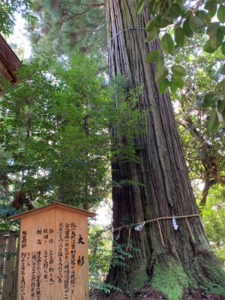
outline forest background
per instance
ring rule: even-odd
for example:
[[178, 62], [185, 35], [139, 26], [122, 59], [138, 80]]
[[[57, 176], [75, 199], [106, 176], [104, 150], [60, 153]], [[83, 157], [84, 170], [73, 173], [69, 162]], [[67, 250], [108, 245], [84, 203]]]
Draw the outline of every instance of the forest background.
[[[104, 24], [105, 14], [102, 3], [97, 1], [93, 3], [83, 1], [76, 5], [69, 1], [11, 1], [9, 8], [1, 7], [2, 18], [0, 24], [1, 32], [7, 37], [13, 30], [13, 12], [20, 10], [27, 22], [27, 30], [33, 46], [33, 52], [28, 62], [24, 62], [18, 74], [20, 82], [12, 88], [5, 82], [0, 82], [5, 94], [1, 99], [0, 131], [1, 155], [0, 170], [1, 231], [13, 230], [17, 227], [7, 218], [21, 210], [44, 205], [56, 200], [82, 208], [96, 210], [99, 204], [109, 205], [111, 186], [125, 183], [113, 182], [110, 175], [110, 162], [116, 160], [118, 156], [128, 160], [137, 161], [133, 138], [141, 129], [148, 110], [140, 112], [136, 107], [141, 87], [131, 90], [129, 96], [125, 93], [127, 83], [125, 78], [118, 77], [110, 83], [107, 74], [107, 38]], [[217, 256], [225, 263], [225, 238], [224, 234], [225, 214], [225, 197], [224, 114], [225, 108], [222, 89], [217, 83], [223, 81], [224, 75], [223, 65], [225, 52], [223, 42], [222, 49], [206, 48], [207, 38], [198, 31], [182, 46], [182, 53], [177, 47], [175, 56], [168, 51], [166, 61], [167, 66], [180, 65], [184, 68], [175, 71], [183, 73], [170, 86], [177, 124], [195, 194], [210, 243]], [[90, 229], [90, 270], [91, 286], [100, 288], [107, 292], [115, 287], [102, 281], [108, 270], [112, 256], [111, 243], [111, 228], [92, 225]], [[114, 245], [115, 250], [114, 264], [120, 264], [132, 254], [119, 245]], [[126, 147], [120, 143], [115, 143], [109, 132], [113, 128], [126, 138]], [[17, 54], [22, 57], [24, 49], [12, 44]], [[169, 86], [161, 84], [161, 93]], [[116, 99], [118, 104], [116, 108], [111, 99]], [[172, 36], [175, 30], [171, 27], [169, 31]], [[132, 185], [138, 182], [125, 182]], [[165, 51], [170, 44], [166, 42]], [[154, 57], [149, 57], [150, 63]]]

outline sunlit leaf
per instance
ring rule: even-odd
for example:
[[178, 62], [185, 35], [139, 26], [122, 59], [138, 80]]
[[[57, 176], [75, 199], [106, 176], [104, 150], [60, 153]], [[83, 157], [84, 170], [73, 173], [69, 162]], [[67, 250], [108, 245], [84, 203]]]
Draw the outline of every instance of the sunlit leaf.
[[211, 21], [211, 19], [207, 13], [205, 12], [207, 11], [200, 10], [196, 12], [196, 16], [197, 16], [203, 21], [205, 25], [209, 25]]
[[147, 60], [149, 63], [157, 61], [160, 56], [160, 51], [158, 50], [153, 50], [147, 54]]
[[155, 20], [154, 19], [150, 19], [147, 23], [145, 27], [145, 29], [148, 33], [149, 32], [155, 27]]
[[183, 27], [183, 29], [186, 35], [186, 36], [191, 37], [193, 35], [193, 31], [192, 31], [189, 23], [189, 19], [188, 19], [184, 22]]
[[218, 103], [217, 108], [218, 106], [218, 110], [221, 114], [225, 109], [225, 99], [221, 100], [219, 100]]
[[221, 50], [224, 55], [225, 55], [225, 42], [223, 42], [222, 45]]
[[166, 78], [164, 78], [159, 84], [159, 90], [161, 94], [164, 94], [168, 89], [170, 85], [170, 83], [168, 79]]
[[173, 65], [171, 69], [174, 75], [174, 76], [183, 77], [187, 74], [186, 73], [185, 69], [181, 66], [177, 65]]
[[212, 102], [213, 104], [214, 97], [214, 93], [212, 92], [208, 92], [210, 93], [207, 93], [204, 97], [202, 105], [204, 108], [211, 106]]
[[184, 86], [184, 82], [182, 78], [181, 77], [177, 77], [173, 76], [171, 82], [171, 86], [175, 87], [176, 88], [183, 88]]
[[170, 34], [167, 33], [162, 37], [161, 42], [161, 46], [163, 51], [167, 54], [172, 54], [174, 49], [174, 43], [172, 38]]
[[149, 42], [153, 41], [158, 35], [159, 33], [159, 29], [155, 27], [153, 27], [150, 32], [149, 32], [147, 36], [146, 41]]
[[193, 32], [198, 32], [201, 28], [205, 27], [205, 23], [196, 15], [191, 15], [189, 18], [189, 23], [190, 27]]
[[211, 10], [215, 9], [217, 4], [215, 0], [208, 0], [207, 2], [206, 0], [205, 9], [210, 10]]
[[210, 24], [209, 25], [207, 29], [207, 34], [211, 36], [212, 36], [216, 35], [220, 26], [220, 23], [218, 22], [214, 22]]
[[225, 23], [225, 5], [220, 5], [220, 6], [217, 13], [218, 20], [223, 23], [224, 21]]
[[175, 31], [175, 42], [176, 42], [178, 46], [183, 46], [185, 42], [185, 38], [186, 40], [184, 29], [180, 27], [177, 27]]
[[203, 49], [205, 52], [211, 53], [216, 52], [214, 51], [217, 49], [213, 48], [212, 47], [209, 39], [204, 46]]
[[161, 81], [168, 75], [168, 71], [163, 61], [164, 60], [160, 60], [157, 64], [156, 66], [155, 81], [159, 83]]
[[140, 0], [138, 4], [137, 5], [136, 11], [138, 15], [141, 14], [144, 9], [145, 5], [145, 0]]
[[168, 9], [165, 15], [165, 17], [169, 17], [173, 19], [179, 17], [181, 13], [181, 9], [179, 5], [180, 4], [174, 3], [172, 3], [170, 7]]
[[217, 129], [219, 126], [219, 122], [216, 110], [214, 109], [213, 109], [210, 114], [208, 120], [207, 126], [209, 130], [213, 131]]
[[220, 74], [225, 75], [225, 63], [220, 69]]
[[210, 38], [210, 43], [211, 47], [216, 49], [217, 48], [222, 44], [224, 36], [223, 30], [220, 27], [217, 32], [216, 33], [216, 34], [211, 35]]

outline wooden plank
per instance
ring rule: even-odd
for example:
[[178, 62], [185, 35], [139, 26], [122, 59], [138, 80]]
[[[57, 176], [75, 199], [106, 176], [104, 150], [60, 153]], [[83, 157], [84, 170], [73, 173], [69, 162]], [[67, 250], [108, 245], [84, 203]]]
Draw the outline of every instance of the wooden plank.
[[73, 206], [61, 203], [55, 202], [51, 204], [40, 208], [30, 210], [23, 213], [18, 214], [12, 217], [10, 217], [14, 220], [21, 220], [21, 219], [35, 214], [39, 214], [43, 212], [48, 210], [52, 210], [54, 208], [58, 208], [70, 211], [73, 213], [83, 214], [84, 215], [88, 217], [95, 217], [96, 215], [95, 213], [85, 210], [73, 207]]
[[18, 79], [15, 73], [16, 69], [20, 66], [20, 61], [16, 55], [10, 47], [0, 33], [0, 60], [3, 64], [8, 73], [13, 77], [14, 81], [17, 81]]
[[3, 285], [3, 289], [2, 298], [4, 299], [11, 300], [16, 299], [12, 297], [13, 295], [13, 274], [15, 269], [15, 265], [14, 263], [15, 259], [15, 255], [13, 255], [16, 251], [16, 236], [14, 235], [8, 237], [7, 246], [7, 253], [8, 251], [11, 255], [12, 254], [9, 258], [5, 260], [5, 273], [6, 277], [4, 280]]
[[18, 270], [18, 264], [19, 258], [18, 260], [19, 254], [19, 249], [18, 242], [19, 244], [18, 235], [17, 238], [17, 254], [15, 258], [16, 258], [15, 265], [15, 269], [13, 273], [13, 286], [12, 295], [12, 299], [17, 299], [17, 286]]
[[[4, 256], [3, 256], [5, 252], [6, 246], [5, 242], [5, 238], [3, 234], [1, 235], [0, 236], [0, 274], [3, 274], [4, 266]], [[0, 299], [2, 299], [1, 297], [3, 285], [3, 281], [4, 280], [0, 279]]]
[[15, 80], [14, 79], [8, 71], [3, 63], [0, 61], [0, 77], [1, 77], [7, 80], [11, 81]]

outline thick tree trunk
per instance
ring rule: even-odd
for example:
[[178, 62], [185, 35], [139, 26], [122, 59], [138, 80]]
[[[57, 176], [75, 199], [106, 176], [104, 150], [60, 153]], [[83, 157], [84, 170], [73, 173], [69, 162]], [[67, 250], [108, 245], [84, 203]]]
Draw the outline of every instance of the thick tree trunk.
[[[113, 180], [119, 183], [125, 180], [134, 180], [141, 183], [145, 186], [124, 184], [113, 187], [113, 225], [115, 229], [124, 224], [132, 224], [160, 217], [189, 215], [199, 213], [196, 205], [179, 139], [169, 94], [160, 95], [156, 84], [154, 80], [155, 66], [146, 62], [146, 56], [149, 51], [161, 48], [158, 39], [150, 44], [145, 43], [146, 33], [142, 30], [149, 19], [147, 7], [142, 15], [138, 17], [135, 10], [137, 1], [127, 0], [105, 0], [108, 31], [109, 46], [109, 72], [111, 77], [121, 74], [128, 78], [130, 86], [143, 86], [142, 92], [139, 103], [139, 110], [152, 108], [147, 118], [146, 127], [136, 139], [138, 149], [137, 154], [140, 159], [140, 163], [118, 160], [112, 164], [113, 174]], [[159, 220], [163, 241], [157, 222], [147, 223], [141, 232], [131, 230], [132, 247], [128, 248], [134, 257], [125, 260], [125, 266], [112, 261], [107, 281], [116, 286], [123, 289], [140, 288], [147, 279], [151, 280], [152, 286], [167, 294], [171, 299], [178, 299], [181, 295], [184, 288], [192, 288], [202, 285], [216, 290], [218, 285], [218, 292], [225, 291], [225, 276], [217, 260], [211, 251], [199, 217], [191, 217], [188, 223], [185, 218], [177, 219], [179, 230], [174, 230], [171, 219]], [[124, 246], [124, 252], [129, 241], [129, 231], [125, 228], [114, 233], [114, 252]], [[132, 30], [127, 28], [137, 28]]]

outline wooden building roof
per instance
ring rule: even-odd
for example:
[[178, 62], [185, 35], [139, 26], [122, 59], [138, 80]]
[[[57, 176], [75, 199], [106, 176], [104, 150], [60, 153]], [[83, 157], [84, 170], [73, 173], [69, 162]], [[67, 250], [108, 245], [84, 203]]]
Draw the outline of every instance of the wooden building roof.
[[10, 47], [0, 33], [0, 77], [5, 78], [3, 79], [9, 80], [13, 83], [17, 82], [18, 80], [18, 78], [15, 71], [20, 65], [20, 61], [19, 59]]
[[72, 206], [61, 203], [55, 202], [55, 203], [39, 208], [30, 210], [23, 213], [21, 213], [11, 217], [12, 219], [16, 220], [20, 219], [19, 220], [28, 216], [39, 213], [56, 208], [58, 208], [71, 211], [76, 213], [84, 215], [88, 217], [95, 217], [96, 215], [95, 213], [80, 209], [76, 208]]

